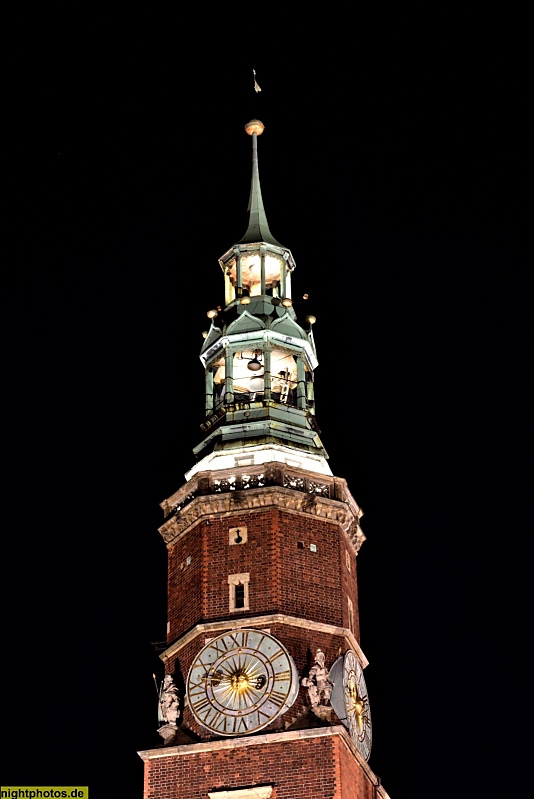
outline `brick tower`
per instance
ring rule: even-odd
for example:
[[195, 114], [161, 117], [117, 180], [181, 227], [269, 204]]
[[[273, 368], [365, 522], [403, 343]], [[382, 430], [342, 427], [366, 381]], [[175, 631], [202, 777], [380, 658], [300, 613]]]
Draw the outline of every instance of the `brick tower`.
[[208, 311], [211, 324], [199, 356], [205, 369], [205, 417], [202, 442], [195, 448], [196, 464], [186, 475], [186, 483], [161, 504], [165, 518], [160, 532], [168, 548], [168, 602], [167, 647], [162, 654], [166, 675], [160, 690], [160, 747], [139, 753], [145, 764], [144, 799], [387, 799], [387, 794], [368, 765], [371, 743], [371, 717], [363, 670], [368, 663], [360, 647], [356, 557], [364, 538], [359, 522], [362, 514], [344, 479], [332, 476], [315, 418], [313, 375], [317, 360], [312, 330], [314, 316], [298, 322], [292, 304], [291, 276], [296, 264], [290, 251], [272, 236], [267, 222], [259, 182], [257, 140], [264, 128], [257, 119], [245, 126], [252, 140], [252, 173], [248, 228], [243, 238], [219, 258], [225, 285], [224, 309]]

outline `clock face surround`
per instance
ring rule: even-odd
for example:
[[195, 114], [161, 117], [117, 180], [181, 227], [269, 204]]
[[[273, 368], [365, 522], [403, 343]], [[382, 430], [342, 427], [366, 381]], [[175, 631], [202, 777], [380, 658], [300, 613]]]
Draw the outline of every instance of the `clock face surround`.
[[186, 688], [189, 705], [194, 716], [198, 723], [215, 734], [226, 736], [243, 735], [261, 730], [289, 708], [297, 697], [299, 686], [296, 666], [283, 644], [273, 636], [261, 630], [247, 629], [237, 629], [220, 635], [208, 642], [198, 654], [192, 664], [187, 677]]

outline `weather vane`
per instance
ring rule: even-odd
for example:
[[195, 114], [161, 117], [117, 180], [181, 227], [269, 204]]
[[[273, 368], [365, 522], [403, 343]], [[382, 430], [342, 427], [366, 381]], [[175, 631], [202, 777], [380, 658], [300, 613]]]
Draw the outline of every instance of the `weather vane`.
[[256, 72], [253, 68], [254, 84], [254, 89], [257, 93], [260, 92], [261, 92], [261, 88], [257, 82], [256, 79]]

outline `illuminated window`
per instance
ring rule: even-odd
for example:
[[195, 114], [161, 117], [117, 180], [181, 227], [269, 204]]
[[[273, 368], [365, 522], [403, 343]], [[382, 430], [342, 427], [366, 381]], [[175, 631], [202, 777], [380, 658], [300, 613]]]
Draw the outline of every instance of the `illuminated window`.
[[347, 568], [350, 573], [351, 571], [351, 560], [350, 555], [348, 550], [345, 550], [345, 552], [346, 568]]

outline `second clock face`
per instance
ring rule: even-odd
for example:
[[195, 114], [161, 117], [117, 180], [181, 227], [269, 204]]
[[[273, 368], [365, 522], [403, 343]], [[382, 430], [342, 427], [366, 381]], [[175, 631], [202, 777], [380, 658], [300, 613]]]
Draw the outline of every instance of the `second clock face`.
[[369, 759], [371, 748], [371, 722], [369, 702], [363, 671], [359, 662], [352, 651], [348, 650], [345, 656], [343, 666], [343, 684], [349, 729], [352, 738], [364, 758]]
[[371, 752], [372, 730], [369, 700], [362, 668], [353, 650], [349, 650], [335, 662], [330, 671], [330, 678], [333, 684], [331, 703], [340, 720], [348, 729], [352, 739], [363, 757], [368, 760]]
[[208, 642], [193, 661], [187, 679], [186, 687], [189, 704], [195, 718], [202, 726], [219, 735], [230, 736], [244, 735], [262, 729], [290, 707], [296, 699], [299, 685], [296, 667], [291, 657], [281, 642], [271, 635], [260, 630], [240, 629], [220, 635]]

